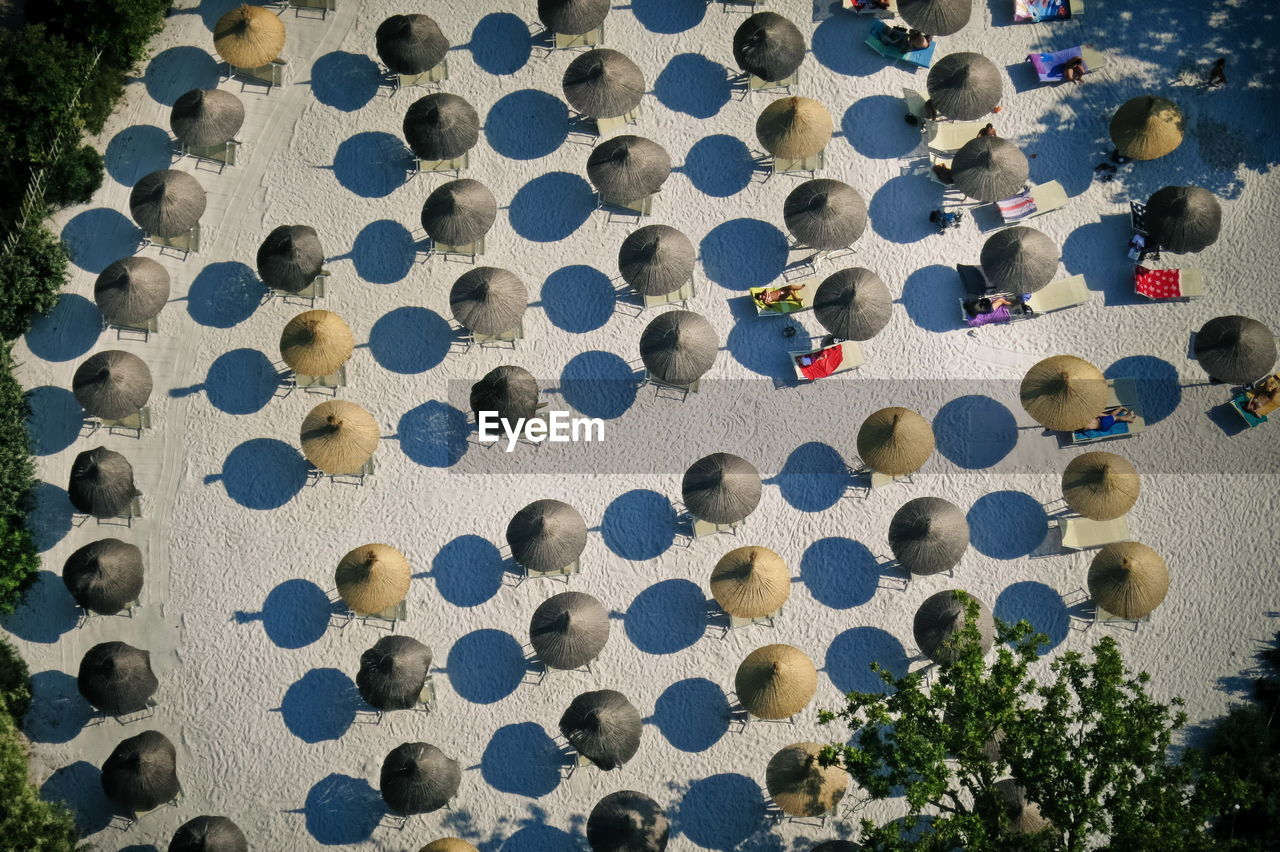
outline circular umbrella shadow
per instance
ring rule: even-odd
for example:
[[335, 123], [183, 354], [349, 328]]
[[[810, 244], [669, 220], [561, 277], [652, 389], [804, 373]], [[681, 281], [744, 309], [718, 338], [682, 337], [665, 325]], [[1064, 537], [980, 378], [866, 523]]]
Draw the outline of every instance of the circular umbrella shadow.
[[467, 436], [470, 428], [466, 414], [451, 406], [439, 401], [429, 401], [403, 414], [399, 422], [397, 435], [402, 451], [411, 460], [418, 464], [429, 467], [450, 467], [458, 463], [468, 450]]
[[75, 738], [95, 714], [94, 710], [79, 692], [76, 677], [61, 671], [49, 670], [31, 675], [32, 704], [22, 721], [23, 731], [31, 741], [46, 743], [65, 743]]
[[959, 397], [949, 401], [939, 411], [932, 422], [938, 451], [959, 467], [967, 469], [981, 469], [993, 467], [1012, 452], [1018, 440], [1018, 429], [1015, 417], [1004, 405], [989, 397], [975, 394]]
[[297, 448], [276, 439], [260, 438], [247, 441], [234, 448], [227, 457], [220, 475], [206, 477], [206, 484], [220, 481], [231, 499], [243, 507], [256, 510], [268, 510], [278, 508], [289, 502], [306, 484], [309, 466]]
[[617, 302], [617, 294], [608, 276], [596, 268], [585, 265], [571, 265], [556, 270], [545, 279], [540, 292], [539, 301], [550, 322], [558, 328], [573, 333], [584, 333], [604, 326], [612, 316]]
[[485, 782], [495, 790], [535, 798], [539, 798], [552, 792], [560, 784], [562, 755], [556, 744], [541, 726], [531, 722], [504, 725], [496, 730], [485, 747], [481, 760], [481, 772]]
[[451, 604], [461, 607], [474, 607], [492, 599], [500, 589], [505, 569], [500, 551], [492, 542], [475, 535], [461, 535], [445, 544], [433, 560], [430, 575], [435, 582], [441, 597]]
[[763, 793], [757, 782], [746, 776], [735, 773], [723, 773], [700, 779], [692, 784], [680, 802], [673, 828], [698, 847], [716, 850], [735, 850], [764, 825]]
[[825, 606], [835, 609], [848, 609], [865, 603], [873, 597], [878, 586], [880, 571], [876, 558], [864, 544], [845, 537], [834, 536], [819, 539], [808, 546], [801, 558], [799, 576], [815, 600]]
[[657, 655], [671, 654], [693, 645], [704, 635], [707, 621], [706, 610], [706, 599], [700, 587], [691, 581], [682, 579], [670, 579], [649, 586], [634, 598], [624, 616], [624, 629], [632, 644], [645, 653]]
[[711, 280], [729, 289], [744, 291], [751, 287], [764, 286], [780, 276], [785, 268], [788, 251], [788, 241], [783, 232], [773, 225], [758, 219], [736, 218], [715, 226], [700, 242], [700, 255], [705, 275]]
[[605, 511], [601, 523], [601, 533], [607, 547], [618, 556], [628, 560], [639, 561], [656, 559], [674, 544], [676, 516], [675, 511], [667, 497], [654, 491], [643, 489], [634, 489], [621, 495], [611, 502]]
[[410, 231], [403, 225], [392, 220], [383, 219], [370, 223], [360, 231], [352, 245], [350, 254], [358, 277], [373, 284], [389, 284], [401, 281], [408, 275], [415, 262], [415, 242]]
[[684, 32], [696, 26], [703, 21], [708, 4], [705, 0], [632, 0], [630, 7], [634, 17], [650, 32], [668, 34]]
[[574, 356], [564, 367], [560, 381], [560, 392], [566, 403], [584, 416], [606, 419], [613, 419], [621, 416], [634, 404], [638, 389], [632, 368], [621, 358], [613, 353], [594, 350]]
[[380, 366], [392, 372], [402, 374], [415, 374], [424, 372], [438, 365], [447, 353], [454, 334], [448, 323], [438, 314], [424, 307], [405, 306], [389, 311], [377, 320], [370, 332], [368, 345], [371, 353]]
[[476, 65], [489, 74], [500, 75], [514, 74], [526, 65], [531, 55], [531, 36], [527, 25], [516, 15], [509, 13], [492, 13], [481, 18], [473, 30], [468, 48]]
[[318, 842], [324, 845], [340, 845], [359, 844], [370, 838], [387, 810], [379, 793], [364, 779], [333, 773], [318, 781], [309, 791], [303, 809], [308, 833]]
[[305, 673], [303, 677], [290, 685], [283, 698], [279, 712], [288, 730], [299, 739], [308, 744], [340, 739], [354, 722], [359, 698], [354, 682], [340, 670], [333, 668], [316, 668]]
[[405, 183], [412, 160], [404, 142], [399, 138], [385, 132], [366, 131], [354, 134], [341, 142], [336, 150], [332, 167], [335, 177], [341, 186], [358, 196], [366, 198], [386, 197]]
[[60, 452], [74, 443], [84, 425], [85, 413], [71, 391], [61, 387], [41, 386], [28, 391], [25, 395], [30, 412], [26, 422], [30, 446], [34, 455], [45, 456]]
[[527, 669], [520, 643], [508, 633], [494, 629], [479, 629], [463, 636], [454, 643], [448, 654], [447, 670], [450, 684], [455, 692], [466, 700], [478, 704], [492, 704], [511, 694], [520, 684]]
[[148, 64], [143, 77], [144, 85], [152, 98], [165, 106], [172, 106], [180, 96], [193, 89], [217, 89], [220, 79], [218, 63], [207, 50], [188, 45], [169, 48], [158, 53]]
[[70, 360], [86, 354], [98, 340], [102, 331], [102, 317], [96, 305], [85, 297], [63, 292], [52, 310], [48, 313], [34, 318], [25, 338], [28, 347], [34, 355], [44, 360], [58, 362]]
[[731, 87], [723, 66], [715, 63], [698, 53], [682, 53], [671, 58], [653, 83], [653, 91], [659, 102], [672, 111], [703, 119], [716, 115], [731, 99]]
[[893, 635], [879, 628], [865, 626], [846, 630], [835, 638], [827, 649], [824, 670], [834, 685], [842, 692], [858, 691], [871, 693], [887, 692], [889, 688], [870, 667], [871, 662], [877, 662], [895, 677], [904, 677], [908, 670], [906, 653], [900, 641]]
[[706, 678], [690, 678], [671, 684], [655, 701], [653, 716], [649, 719], [673, 747], [681, 751], [695, 753], [707, 750], [720, 740], [729, 728], [730, 706], [727, 698], [720, 686]]
[[783, 499], [792, 507], [802, 512], [817, 512], [834, 506], [847, 490], [849, 478], [845, 471], [847, 466], [839, 452], [823, 442], [806, 442], [791, 452], [775, 480]]
[[117, 182], [130, 188], [142, 177], [154, 171], [169, 168], [172, 161], [172, 143], [169, 135], [163, 128], [153, 125], [134, 125], [117, 132], [108, 143], [103, 155], [106, 171]]
[[578, 175], [565, 172], [550, 172], [533, 179], [518, 190], [512, 199], [508, 212], [511, 227], [521, 237], [536, 242], [553, 242], [565, 239], [585, 223], [596, 206], [595, 193], [585, 179]]
[[735, 137], [723, 134], [717, 134], [700, 139], [689, 149], [679, 170], [689, 179], [695, 189], [710, 197], [728, 197], [740, 192], [749, 185], [755, 166], [754, 160], [746, 144]]
[[484, 132], [491, 147], [502, 156], [517, 160], [531, 160], [547, 156], [557, 150], [568, 137], [568, 110], [563, 101], [549, 93], [531, 89], [524, 89], [505, 95], [493, 104], [484, 120]]
[[317, 58], [311, 68], [311, 85], [313, 94], [318, 102], [345, 112], [355, 111], [370, 102], [377, 93], [381, 80], [377, 63], [367, 56], [343, 51], [333, 51]]
[[1046, 584], [1033, 581], [1025, 581], [1012, 584], [1004, 589], [997, 598], [993, 612], [995, 617], [1011, 625], [1023, 619], [1028, 621], [1035, 630], [1048, 636], [1049, 643], [1039, 648], [1040, 653], [1044, 654], [1060, 645], [1070, 633], [1070, 620], [1067, 608], [1058, 592]]
[[235, 261], [223, 261], [205, 265], [192, 281], [188, 290], [187, 309], [192, 319], [200, 325], [221, 328], [230, 328], [249, 318], [261, 303], [268, 292], [253, 269], [243, 263]]
[[904, 121], [905, 107], [902, 99], [886, 95], [872, 95], [857, 100], [846, 110], [841, 119], [841, 130], [846, 141], [861, 155], [873, 159], [894, 159], [906, 156], [920, 145], [920, 128]]
[[967, 518], [971, 531], [971, 542], [974, 548], [985, 555], [999, 559], [1014, 559], [1029, 555], [1043, 541], [1048, 532], [1048, 518], [1041, 504], [1025, 493], [1007, 490], [987, 494], [977, 500], [969, 510]]

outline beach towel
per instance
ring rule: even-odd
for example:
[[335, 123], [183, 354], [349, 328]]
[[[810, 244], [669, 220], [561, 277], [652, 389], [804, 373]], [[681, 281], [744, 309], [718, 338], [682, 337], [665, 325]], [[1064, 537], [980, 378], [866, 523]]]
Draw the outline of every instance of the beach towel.
[[[1041, 82], [1059, 82], [1065, 80], [1064, 71], [1066, 63], [1075, 57], [1081, 57], [1083, 62], [1082, 46], [1077, 46], [1050, 53], [1029, 54], [1026, 59], [1031, 63]], [[1085, 74], [1090, 70], [1086, 63], [1084, 68]]]
[[1135, 292], [1152, 299], [1181, 298], [1180, 277], [1180, 269], [1152, 269], [1142, 266], [1136, 266], [1134, 272]]
[[843, 360], [843, 349], [837, 345], [812, 353], [795, 356], [795, 362], [801, 373], [810, 381], [829, 376], [838, 369]]
[[1123, 435], [1129, 433], [1129, 423], [1117, 420], [1107, 430], [1076, 430], [1073, 434], [1078, 439], [1095, 439]]
[[1029, 217], [1037, 212], [1037, 206], [1028, 189], [1024, 190], [1011, 198], [997, 202], [997, 206], [1000, 212], [1004, 222], [1012, 222]]
[[971, 327], [977, 327], [989, 324], [997, 324], [1005, 322], [1009, 320], [1011, 316], [1010, 312], [1007, 306], [1002, 305], [987, 313], [981, 314], [966, 318], [966, 324]]
[[1025, 21], [1038, 22], [1048, 20], [1062, 20], [1070, 17], [1070, 9], [1067, 0], [1014, 0], [1014, 19], [1016, 23]]

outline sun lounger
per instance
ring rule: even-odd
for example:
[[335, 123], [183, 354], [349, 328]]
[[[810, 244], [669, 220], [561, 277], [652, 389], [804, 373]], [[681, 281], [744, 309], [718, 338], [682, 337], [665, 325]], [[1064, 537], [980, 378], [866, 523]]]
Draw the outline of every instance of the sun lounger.
[[1136, 386], [1132, 379], [1116, 379], [1107, 381], [1109, 395], [1105, 405], [1105, 411], [1121, 408], [1127, 408], [1135, 418], [1134, 422], [1128, 423], [1117, 420], [1109, 430], [1078, 430], [1071, 433], [1070, 444], [1079, 445], [1106, 440], [1129, 437], [1139, 434], [1145, 430], [1145, 421], [1140, 410], [1140, 404]]
[[1178, 300], [1187, 301], [1204, 296], [1204, 275], [1202, 269], [1153, 269], [1139, 265], [1134, 270], [1134, 289], [1136, 294], [1155, 301]]
[[1043, 314], [1085, 304], [1089, 298], [1089, 292], [1084, 275], [1076, 275], [1054, 281], [1029, 296], [1028, 303], [1037, 314]]
[[1055, 180], [1044, 184], [1030, 185], [1015, 197], [995, 202], [1004, 223], [1009, 224], [1036, 217], [1060, 209], [1065, 206], [1069, 199], [1060, 183]]
[[775, 619], [781, 615], [782, 609], [780, 606], [779, 609], [773, 612], [763, 616], [752, 618], [748, 618], [735, 615], [725, 612], [728, 624], [727, 629], [730, 631], [762, 623], [767, 625], [773, 627], [775, 623]]
[[747, 87], [749, 92], [760, 91], [789, 90], [793, 86], [798, 84], [799, 78], [799, 69], [787, 77], [781, 80], [769, 81], [752, 74], [747, 73]]
[[797, 379], [801, 381], [811, 381], [855, 369], [863, 365], [865, 361], [861, 348], [856, 341], [843, 341], [834, 345], [810, 351], [788, 352]]
[[277, 298], [288, 304], [292, 299], [299, 303], [304, 303], [313, 308], [316, 301], [325, 297], [327, 292], [326, 281], [330, 274], [329, 270], [322, 270], [305, 288], [296, 292], [273, 288], [267, 292], [264, 301]]
[[597, 199], [597, 209], [602, 209], [606, 207], [610, 207], [639, 216], [650, 216], [653, 197], [656, 193], [634, 200], [609, 199], [598, 194]]
[[646, 370], [644, 374], [643, 384], [653, 384], [657, 389], [667, 388], [683, 392], [683, 394], [696, 393], [699, 391], [700, 380], [696, 380], [686, 385], [674, 384], [663, 380]]
[[985, 126], [987, 122], [979, 121], [930, 121], [926, 121], [925, 132], [927, 143], [933, 149], [948, 153], [957, 151], [967, 143], [978, 136], [978, 132]]
[[[988, 325], [1001, 325], [1028, 319], [1036, 318], [1036, 314], [1011, 309], [1006, 306], [1002, 306], [991, 313], [977, 317], [970, 317], [964, 305], [972, 299], [961, 297], [959, 300], [961, 324], [970, 328], [976, 328]], [[1015, 293], [993, 293], [983, 295], [987, 298], [1004, 298], [1011, 301], [1015, 300]], [[1024, 303], [1029, 301], [1030, 296], [1025, 294], [1021, 297]]]
[[888, 8], [883, 8], [874, 5], [866, 0], [842, 0], [842, 8], [852, 11], [858, 14], [879, 17], [894, 17], [897, 13], [897, 0], [888, 0]]
[[1084, 11], [1084, 0], [1014, 0], [1014, 9], [1013, 18], [1015, 22], [1034, 22], [1063, 20], [1082, 15]]
[[597, 134], [603, 136], [627, 125], [635, 123], [641, 112], [641, 106], [637, 105], [634, 109], [620, 116], [605, 118], [594, 118]]
[[1058, 527], [1061, 533], [1063, 547], [1072, 550], [1096, 549], [1110, 543], [1130, 540], [1131, 535], [1125, 515], [1109, 521], [1098, 521], [1085, 518], [1063, 518], [1058, 521]]
[[337, 0], [276, 0], [272, 5], [278, 5], [282, 9], [292, 8], [296, 10], [308, 9], [321, 11], [321, 16], [322, 20], [327, 18], [327, 12], [336, 12]]
[[908, 114], [914, 117], [920, 123], [919, 125], [923, 131], [927, 117], [926, 99], [922, 94], [912, 88], [903, 87], [903, 98]]
[[645, 308], [674, 304], [684, 304], [696, 295], [696, 289], [694, 280], [692, 276], [688, 281], [678, 289], [670, 293], [658, 296], [642, 295], [641, 300]]
[[418, 158], [414, 158], [414, 174], [429, 173], [447, 173], [451, 172], [458, 174], [469, 165], [469, 152], [455, 158], [438, 160], [429, 160]]
[[1105, 55], [1087, 45], [1082, 45], [1050, 53], [1028, 54], [1027, 59], [1031, 64], [1041, 83], [1065, 82], [1065, 65], [1074, 58], [1080, 57], [1084, 64], [1083, 70], [1085, 74], [1101, 69], [1108, 63]]
[[1129, 201], [1132, 228], [1139, 234], [1146, 235], [1146, 225], [1145, 221], [1146, 209], [1146, 205], [1142, 203], [1134, 201]]
[[749, 289], [749, 297], [756, 310], [758, 316], [780, 316], [812, 309], [814, 296], [819, 282], [817, 278], [807, 278], [795, 283], [797, 287], [803, 285], [798, 295], [799, 300], [788, 299], [779, 301], [767, 306], [762, 303], [759, 297], [765, 290], [779, 288], [767, 287], [754, 287]]
[[427, 238], [426, 253], [428, 257], [432, 254], [436, 254], [474, 258], [485, 253], [485, 239], [483, 236], [471, 243], [455, 245], [438, 242]]
[[923, 50], [903, 52], [894, 47], [887, 44], [880, 39], [880, 33], [887, 29], [888, 25], [882, 20], [876, 20], [870, 29], [870, 33], [865, 41], [875, 51], [886, 58], [895, 61], [903, 61], [915, 66], [929, 69], [938, 43], [936, 37], [927, 48]]
[[333, 373], [323, 376], [312, 376], [293, 372], [287, 380], [291, 388], [306, 389], [330, 389], [334, 390], [345, 387], [347, 383], [344, 364]]
[[569, 49], [583, 47], [595, 47], [603, 44], [603, 22], [601, 25], [585, 33], [577, 34], [554, 33], [549, 36], [554, 49]]
[[483, 347], [501, 347], [509, 343], [508, 348], [515, 349], [517, 341], [524, 339], [523, 325], [521, 321], [518, 325], [504, 332], [493, 334], [483, 334], [473, 331], [469, 333], [471, 341]]
[[816, 154], [802, 159], [792, 159], [773, 156], [770, 161], [770, 170], [772, 174], [783, 174], [806, 173], [811, 174], [824, 167], [825, 151], [820, 151]]
[[165, 248], [171, 248], [181, 252], [184, 260], [191, 253], [199, 253], [201, 230], [199, 222], [192, 229], [173, 237], [163, 237], [151, 234], [144, 234], [142, 246], [154, 246], [160, 248], [162, 254]]
[[1268, 421], [1266, 414], [1260, 414], [1249, 411], [1244, 407], [1250, 396], [1244, 392], [1231, 399], [1230, 403], [1231, 407], [1239, 414], [1249, 428], [1255, 427]]
[[390, 84], [394, 92], [402, 88], [413, 87], [424, 87], [449, 80], [449, 71], [446, 57], [430, 69], [417, 74], [399, 74], [388, 69], [384, 70], [383, 79]]
[[117, 429], [135, 431], [140, 438], [143, 431], [151, 428], [150, 408], [144, 405], [136, 412], [125, 417], [112, 419], [95, 417], [90, 419], [92, 432], [100, 428], [105, 428], [113, 435]]

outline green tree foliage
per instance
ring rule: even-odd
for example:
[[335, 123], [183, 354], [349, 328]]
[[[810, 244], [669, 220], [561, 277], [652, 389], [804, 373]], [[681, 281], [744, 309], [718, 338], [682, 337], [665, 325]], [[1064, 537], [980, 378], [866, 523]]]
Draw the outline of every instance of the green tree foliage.
[[8, 714], [16, 724], [20, 723], [30, 704], [31, 692], [28, 667], [23, 659], [8, 641], [0, 639], [0, 710]]
[[25, 423], [29, 410], [22, 388], [12, 375], [10, 357], [7, 348], [0, 348], [0, 613], [12, 612], [20, 602], [22, 593], [33, 583], [40, 566], [40, 559], [32, 536], [25, 526], [25, 514], [34, 479]]
[[87, 203], [102, 184], [104, 173], [103, 157], [90, 144], [77, 147], [69, 147], [50, 169], [47, 178], [46, 203], [56, 207]]
[[[62, 243], [36, 220], [27, 224], [19, 233], [17, 245], [11, 253], [0, 257], [0, 336], [5, 340], [12, 340], [29, 330], [33, 312], [44, 313], [52, 309], [67, 275], [68, 258]], [[9, 504], [0, 503], [0, 513]]]

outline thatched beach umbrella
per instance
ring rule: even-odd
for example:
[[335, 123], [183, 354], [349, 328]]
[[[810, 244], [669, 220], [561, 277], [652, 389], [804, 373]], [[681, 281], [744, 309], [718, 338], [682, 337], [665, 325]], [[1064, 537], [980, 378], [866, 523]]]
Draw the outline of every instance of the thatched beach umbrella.
[[789, 598], [791, 579], [787, 565], [779, 555], [770, 549], [758, 546], [748, 546], [733, 549], [717, 562], [711, 574], [710, 587], [713, 597], [723, 610], [733, 616], [750, 619], [765, 617], [778, 611]]
[[554, 669], [571, 670], [587, 665], [599, 655], [607, 641], [610, 630], [609, 615], [597, 599], [585, 593], [569, 591], [555, 595], [542, 602], [533, 613], [529, 628], [530, 642], [539, 659], [547, 666]]
[[728, 453], [713, 453], [694, 462], [684, 474], [681, 487], [683, 503], [688, 511], [696, 518], [715, 524], [732, 524], [744, 520], [758, 505], [762, 492], [762, 483], [757, 469], [745, 459]]
[[331, 311], [317, 309], [304, 312], [291, 319], [283, 329], [279, 345], [283, 361], [291, 369], [300, 374], [310, 376], [326, 376], [332, 374], [348, 361], [354, 348], [354, 337], [343, 319]]
[[767, 82], [786, 80], [798, 69], [804, 58], [806, 48], [804, 38], [799, 29], [787, 18], [772, 12], [765, 11], [752, 14], [736, 30], [733, 39], [733, 56], [741, 69]]
[[222, 144], [232, 139], [243, 125], [245, 114], [243, 103], [233, 94], [225, 90], [196, 88], [189, 91], [178, 98], [171, 110], [170, 123], [174, 135], [182, 142], [191, 147], [205, 148]]
[[1205, 323], [1195, 335], [1194, 353], [1201, 367], [1213, 378], [1224, 382], [1239, 383], [1251, 382], [1271, 372], [1277, 357], [1276, 337], [1268, 327], [1254, 319], [1237, 315], [1215, 317]]
[[586, 544], [587, 528], [582, 516], [571, 505], [552, 499], [541, 499], [527, 505], [513, 516], [506, 529], [506, 540], [517, 563], [530, 571], [549, 572], [565, 568], [579, 558]]
[[893, 298], [884, 282], [873, 272], [864, 268], [856, 267], [837, 271], [823, 280], [814, 294], [814, 313], [820, 324], [837, 338], [861, 341], [870, 340], [888, 324], [892, 312]]
[[1062, 476], [1062, 489], [1065, 502], [1074, 511], [1087, 518], [1100, 521], [1112, 520], [1125, 514], [1135, 505], [1140, 493], [1140, 478], [1134, 466], [1125, 458], [1110, 452], [1093, 451], [1077, 456], [1068, 464]]
[[406, 598], [411, 583], [411, 570], [406, 557], [399, 551], [385, 544], [371, 543], [353, 549], [341, 559], [335, 571], [335, 581], [339, 595], [356, 615], [369, 615], [379, 613], [397, 605]]
[[493, 369], [473, 385], [470, 392], [470, 406], [474, 412], [495, 411], [499, 418], [514, 424], [521, 419], [527, 419], [537, 414], [539, 389], [535, 378], [526, 369], [511, 365], [503, 365]]
[[111, 518], [119, 516], [127, 510], [133, 498], [140, 495], [134, 484], [132, 467], [123, 455], [101, 447], [78, 453], [73, 463], [68, 487], [69, 498], [72, 504], [78, 511], [100, 518]]
[[1075, 356], [1057, 355], [1042, 360], [1029, 368], [1020, 385], [1020, 401], [1029, 415], [1048, 430], [1071, 431], [1081, 428], [1104, 411], [1108, 395], [1105, 377], [1096, 366]]
[[898, 0], [898, 12], [908, 25], [930, 35], [946, 36], [956, 33], [968, 23], [972, 9], [972, 0]]
[[73, 375], [72, 390], [77, 400], [89, 415], [109, 419], [125, 418], [138, 412], [148, 402], [153, 385], [149, 368], [143, 360], [131, 353], [120, 350], [108, 350], [95, 354], [80, 364]]
[[450, 47], [450, 42], [443, 34], [435, 20], [424, 14], [397, 14], [384, 19], [379, 25], [375, 33], [376, 51], [383, 64], [393, 72], [403, 75], [414, 75], [421, 74], [433, 68], [443, 61]]
[[324, 474], [338, 475], [359, 473], [375, 452], [380, 439], [380, 428], [371, 415], [357, 404], [339, 400], [334, 400], [315, 406], [303, 421], [300, 434], [302, 453], [310, 463]]
[[763, 719], [787, 719], [806, 707], [816, 692], [817, 680], [816, 670], [810, 659], [796, 647], [783, 644], [771, 644], [757, 649], [746, 657], [735, 673], [735, 689], [739, 701], [752, 716]]
[[135, 221], [147, 234], [164, 238], [173, 238], [186, 233], [196, 226], [205, 210], [207, 201], [205, 192], [197, 180], [187, 173], [174, 169], [165, 169], [153, 172], [141, 179], [132, 189], [129, 202], [131, 214]]
[[939, 114], [961, 120], [974, 120], [990, 113], [999, 105], [1002, 94], [1002, 76], [996, 65], [981, 53], [959, 52], [946, 55], [931, 68], [927, 77], [927, 92]]
[[1144, 95], [1129, 100], [1119, 108], [1113, 116], [1109, 126], [1110, 136], [1120, 154], [1138, 160], [1149, 160], [1159, 158], [1175, 150], [1181, 144], [1185, 123], [1181, 111], [1172, 101], [1154, 95]]
[[996, 781], [994, 787], [1000, 798], [1010, 822], [1009, 829], [1012, 833], [1023, 835], [1039, 833], [1051, 827], [1051, 822], [1041, 815], [1039, 806], [1027, 800], [1025, 789], [1011, 778]]
[[867, 206], [860, 194], [850, 186], [840, 181], [825, 178], [805, 181], [790, 192], [784, 202], [783, 215], [786, 227], [800, 245], [820, 251], [833, 251], [849, 247], [863, 234], [867, 223]]
[[453, 837], [448, 837], [435, 840], [420, 849], [419, 852], [480, 852], [473, 844], [459, 838]]
[[168, 852], [248, 852], [249, 848], [246, 837], [238, 826], [226, 817], [205, 815], [196, 817], [180, 826], [173, 836], [168, 847]]
[[624, 790], [605, 795], [593, 808], [586, 823], [587, 840], [593, 852], [663, 852], [666, 848], [670, 832], [670, 823], [663, 808], [653, 799], [638, 791]]
[[409, 815], [432, 812], [445, 806], [456, 793], [461, 781], [461, 767], [457, 761], [446, 756], [434, 745], [420, 742], [402, 744], [391, 751], [384, 760], [380, 775], [380, 789], [382, 797], [390, 809], [396, 813]]
[[403, 132], [410, 148], [417, 157], [427, 160], [449, 160], [460, 157], [471, 149], [479, 139], [480, 121], [476, 110], [462, 97], [450, 93], [436, 92], [420, 98], [409, 107], [403, 122]]
[[601, 26], [610, 9], [611, 4], [610, 0], [538, 0], [537, 7], [539, 19], [550, 32], [568, 35], [579, 35], [587, 33]]
[[384, 711], [411, 709], [417, 705], [430, 670], [433, 654], [427, 646], [409, 636], [385, 636], [361, 654], [356, 683], [360, 695], [369, 705]]
[[511, 271], [494, 267], [477, 267], [466, 272], [457, 279], [450, 290], [450, 309], [455, 320], [464, 327], [475, 333], [493, 335], [504, 333], [518, 327], [528, 304], [528, 292], [523, 282]]
[[785, 747], [774, 754], [769, 760], [765, 774], [768, 793], [782, 812], [794, 817], [818, 817], [829, 813], [835, 809], [847, 791], [849, 780], [849, 774], [838, 765], [822, 766], [818, 758], [824, 746], [813, 742], [799, 742]]
[[1167, 186], [1152, 194], [1147, 202], [1145, 216], [1147, 232], [1161, 249], [1179, 253], [1200, 251], [1217, 241], [1221, 226], [1221, 209], [1217, 199], [1212, 193], [1198, 186]]
[[597, 118], [612, 118], [624, 115], [639, 106], [646, 88], [645, 78], [640, 68], [624, 54], [607, 48], [597, 48], [580, 55], [568, 67], [562, 79], [563, 93], [570, 106], [582, 115]]
[[773, 156], [787, 159], [800, 160], [816, 155], [823, 150], [835, 131], [830, 114], [822, 104], [809, 98], [793, 96], [776, 99], [762, 111], [756, 122], [756, 135], [762, 146]]
[[103, 615], [114, 615], [138, 599], [143, 585], [144, 571], [141, 551], [137, 546], [114, 538], [105, 538], [80, 547], [67, 558], [62, 571], [63, 582], [78, 605], [87, 610]]
[[979, 136], [964, 144], [956, 154], [951, 165], [955, 186], [966, 195], [979, 201], [988, 202], [1004, 200], [1015, 195], [1025, 187], [1029, 174], [1029, 165], [1025, 156], [1017, 146], [1005, 139], [988, 136]]
[[492, 192], [483, 184], [472, 179], [462, 178], [439, 185], [428, 197], [421, 211], [421, 222], [429, 237], [434, 241], [455, 246], [473, 243], [485, 236], [495, 221], [497, 213], [497, 204]]
[[1087, 576], [1087, 583], [1090, 595], [1096, 605], [1108, 613], [1127, 619], [1142, 619], [1162, 603], [1167, 594], [1169, 581], [1167, 564], [1152, 548], [1137, 542], [1127, 541], [1105, 545], [1092, 559]]
[[561, 717], [559, 727], [562, 734], [574, 749], [602, 770], [610, 770], [620, 767], [632, 758], [638, 751], [643, 725], [640, 713], [621, 692], [605, 689], [582, 693], [575, 698]]
[[930, 575], [949, 570], [959, 562], [969, 545], [969, 527], [964, 512], [947, 500], [935, 497], [919, 497], [906, 502], [895, 513], [889, 525], [888, 536], [890, 548], [895, 558], [902, 567], [916, 575]]
[[857, 450], [863, 462], [874, 471], [891, 476], [904, 476], [919, 470], [933, 452], [935, 445], [934, 435], [929, 422], [916, 412], [902, 407], [888, 407], [877, 411], [868, 416], [859, 429], [856, 439]]
[[719, 350], [719, 339], [710, 323], [698, 313], [682, 310], [674, 310], [659, 315], [647, 325], [640, 338], [640, 355], [647, 370], [662, 381], [673, 385], [686, 386], [696, 381], [712, 367]]
[[159, 682], [151, 668], [149, 652], [133, 647], [121, 641], [99, 643], [87, 651], [82, 658], [77, 677], [78, 690], [91, 705], [110, 716], [121, 716], [141, 711], [147, 708], [149, 700], [158, 688]]
[[233, 67], [249, 69], [261, 67], [278, 58], [285, 44], [286, 34], [284, 25], [279, 16], [264, 8], [245, 4], [224, 14], [215, 25], [213, 33], [215, 52]]
[[168, 300], [170, 293], [170, 276], [163, 266], [153, 259], [140, 256], [132, 256], [113, 262], [95, 279], [94, 298], [105, 320], [114, 324], [141, 325], [159, 314]]
[[658, 191], [671, 172], [671, 159], [666, 150], [655, 142], [635, 135], [622, 135], [609, 138], [594, 148], [587, 161], [588, 178], [603, 198], [614, 201], [629, 202], [640, 200]]
[[1022, 226], [1014, 226], [997, 232], [986, 240], [980, 254], [980, 265], [989, 282], [998, 289], [1020, 293], [1034, 293], [1052, 281], [1057, 272], [1059, 257], [1059, 249], [1048, 236], [1033, 228]]
[[175, 799], [181, 790], [176, 771], [176, 751], [171, 741], [159, 731], [149, 730], [124, 740], [118, 744], [102, 766], [101, 785], [108, 798], [126, 810], [134, 813], [150, 810]]
[[991, 649], [995, 636], [995, 626], [992, 614], [983, 602], [965, 592], [957, 590], [945, 590], [934, 594], [925, 600], [916, 612], [913, 622], [913, 634], [916, 644], [924, 655], [936, 662], [954, 662], [957, 653], [953, 647], [953, 638], [964, 629], [966, 621], [966, 602], [973, 599], [978, 605], [977, 625], [981, 639], [981, 646], [984, 654]]
[[690, 240], [681, 232], [669, 226], [657, 224], [641, 227], [627, 236], [620, 247], [618, 261], [620, 271], [627, 284], [643, 296], [662, 296], [677, 290], [689, 281], [694, 269], [696, 252]]
[[260, 246], [257, 253], [257, 270], [260, 277], [269, 288], [295, 293], [305, 290], [322, 271], [325, 257], [317, 232], [308, 225], [285, 225], [273, 229]]

